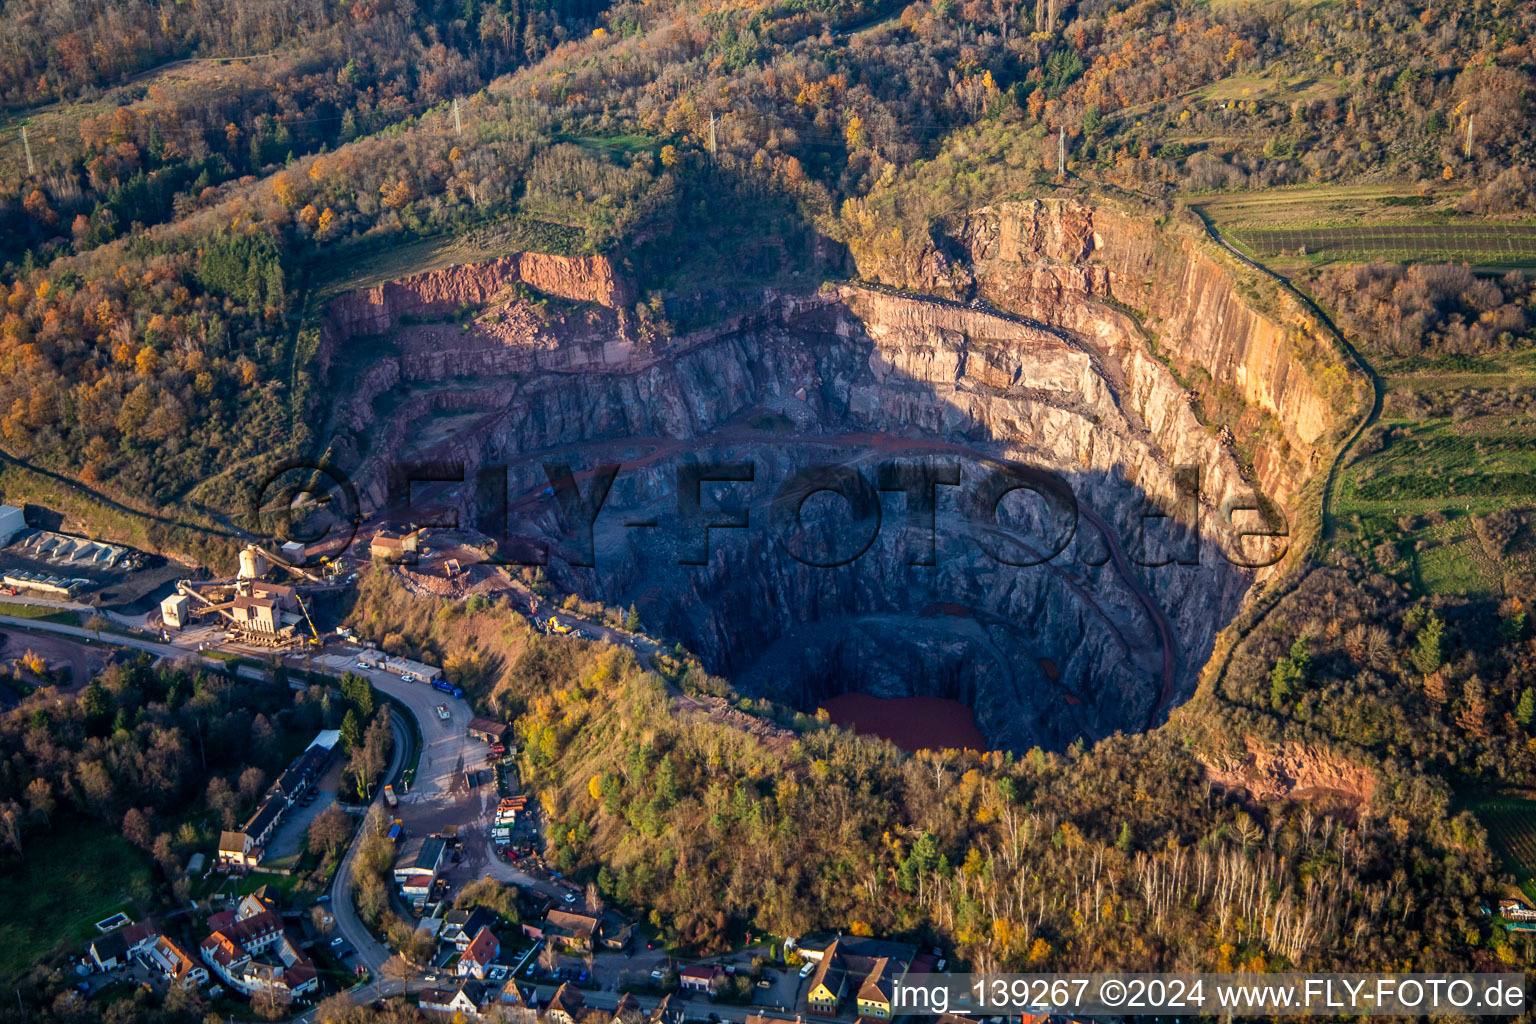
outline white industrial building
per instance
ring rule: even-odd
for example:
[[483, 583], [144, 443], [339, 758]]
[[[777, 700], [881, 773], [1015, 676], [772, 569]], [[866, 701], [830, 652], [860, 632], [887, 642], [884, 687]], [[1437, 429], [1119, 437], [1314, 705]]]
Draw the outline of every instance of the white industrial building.
[[0, 547], [7, 545], [20, 533], [27, 529], [23, 511], [21, 507], [6, 505], [0, 505]]

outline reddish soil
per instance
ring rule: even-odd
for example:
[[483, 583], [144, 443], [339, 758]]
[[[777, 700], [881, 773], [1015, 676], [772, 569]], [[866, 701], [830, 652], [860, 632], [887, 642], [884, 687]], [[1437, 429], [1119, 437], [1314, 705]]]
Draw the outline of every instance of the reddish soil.
[[833, 723], [863, 734], [881, 737], [908, 751], [923, 749], [963, 749], [986, 750], [988, 746], [970, 708], [957, 701], [934, 697], [882, 698], [860, 693], [847, 693], [830, 698], [821, 706], [828, 712]]

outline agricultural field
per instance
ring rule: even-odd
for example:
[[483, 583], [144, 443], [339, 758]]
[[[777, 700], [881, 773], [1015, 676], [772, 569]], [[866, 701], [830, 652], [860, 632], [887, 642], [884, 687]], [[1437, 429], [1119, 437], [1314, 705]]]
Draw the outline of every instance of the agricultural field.
[[1463, 214], [1455, 206], [1463, 191], [1457, 188], [1424, 186], [1405, 194], [1404, 185], [1386, 186], [1304, 187], [1210, 196], [1190, 196], [1187, 201], [1215, 225], [1225, 238], [1246, 254], [1288, 274], [1327, 264], [1369, 262], [1464, 262], [1492, 268], [1536, 267], [1536, 223], [1526, 220], [1506, 220]]
[[1491, 846], [1502, 862], [1505, 869], [1514, 875], [1527, 897], [1536, 899], [1536, 801], [1502, 796], [1481, 800], [1470, 805], [1471, 809], [1488, 832]]
[[[1377, 569], [1408, 582], [1420, 593], [1503, 595], [1518, 591], [1533, 568], [1532, 509], [1536, 509], [1536, 409], [1512, 415], [1465, 415], [1451, 398], [1450, 416], [1415, 417], [1409, 398], [1421, 398], [1435, 386], [1432, 377], [1387, 378], [1386, 412], [1361, 441], [1339, 480], [1335, 509], [1358, 556]], [[1457, 386], [1435, 395], [1444, 404], [1447, 392], [1475, 400], [1459, 374], [1452, 377]]]

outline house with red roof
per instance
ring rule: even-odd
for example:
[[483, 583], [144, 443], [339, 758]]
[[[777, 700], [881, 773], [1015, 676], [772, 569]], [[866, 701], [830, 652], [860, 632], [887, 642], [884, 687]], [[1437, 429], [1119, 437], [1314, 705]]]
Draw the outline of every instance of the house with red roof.
[[500, 952], [499, 939], [489, 927], [482, 927], [460, 957], [457, 967], [459, 976], [468, 976], [483, 980]]

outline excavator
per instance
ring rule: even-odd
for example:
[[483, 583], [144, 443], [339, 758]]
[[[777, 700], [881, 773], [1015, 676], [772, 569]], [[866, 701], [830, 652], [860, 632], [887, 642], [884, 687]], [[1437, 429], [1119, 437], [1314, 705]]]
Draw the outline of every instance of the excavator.
[[551, 616], [548, 621], [548, 629], [550, 633], [557, 634], [567, 634], [571, 632], [572, 627], [561, 624], [556, 616]]

